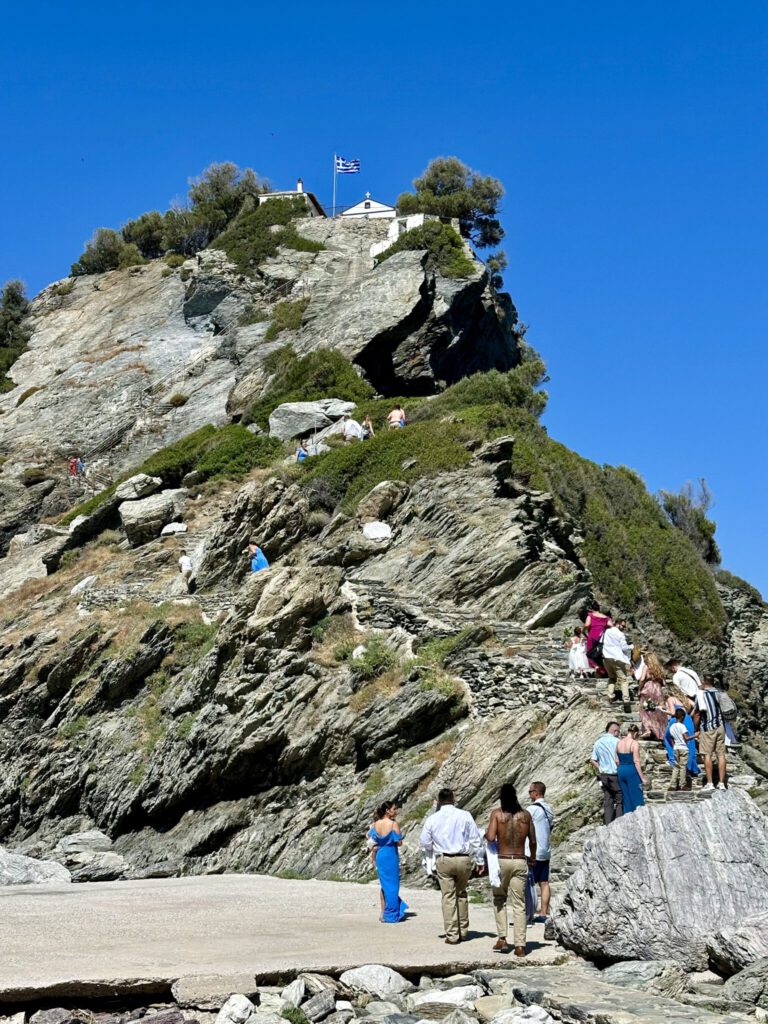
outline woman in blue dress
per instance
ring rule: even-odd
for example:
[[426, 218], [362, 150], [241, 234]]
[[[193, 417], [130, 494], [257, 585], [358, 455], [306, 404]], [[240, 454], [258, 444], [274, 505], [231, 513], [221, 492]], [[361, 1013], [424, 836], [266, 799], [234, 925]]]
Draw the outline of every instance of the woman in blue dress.
[[398, 848], [403, 839], [396, 820], [397, 808], [395, 802], [387, 802], [377, 809], [377, 818], [368, 835], [373, 843], [373, 854], [381, 888], [381, 903], [382, 909], [380, 920], [386, 923], [394, 923], [404, 920], [408, 906], [399, 896], [400, 877]]
[[628, 727], [626, 735], [618, 742], [616, 756], [618, 781], [623, 797], [623, 807], [624, 815], [644, 805], [643, 786], [648, 785], [642, 772], [639, 755], [640, 749], [638, 739], [639, 725], [633, 724]]

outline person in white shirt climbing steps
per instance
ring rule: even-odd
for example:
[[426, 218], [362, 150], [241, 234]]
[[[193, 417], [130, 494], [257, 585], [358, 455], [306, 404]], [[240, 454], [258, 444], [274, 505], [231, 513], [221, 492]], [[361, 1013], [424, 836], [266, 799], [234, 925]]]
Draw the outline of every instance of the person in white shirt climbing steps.
[[615, 693], [617, 682], [620, 683], [625, 712], [630, 711], [630, 698], [629, 685], [631, 669], [629, 656], [633, 646], [628, 643], [623, 631], [627, 621], [621, 617], [617, 617], [614, 624], [607, 629], [603, 635], [603, 658], [604, 666], [608, 676], [608, 700], [613, 703], [616, 699]]

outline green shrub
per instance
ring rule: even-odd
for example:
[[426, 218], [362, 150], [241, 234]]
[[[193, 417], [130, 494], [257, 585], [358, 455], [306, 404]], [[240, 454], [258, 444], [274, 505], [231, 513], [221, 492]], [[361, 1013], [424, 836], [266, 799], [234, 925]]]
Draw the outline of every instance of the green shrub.
[[365, 650], [361, 656], [350, 660], [350, 666], [361, 680], [371, 680], [394, 668], [398, 661], [396, 654], [385, 642], [377, 638], [372, 638], [365, 643]]
[[272, 231], [273, 226], [287, 228], [295, 218], [306, 216], [307, 211], [305, 201], [298, 197], [264, 201], [259, 205], [247, 204], [222, 234], [216, 238], [216, 248], [222, 249], [243, 273], [253, 273], [265, 259], [275, 255], [285, 238], [294, 239], [298, 237], [294, 231]]
[[379, 264], [398, 252], [408, 250], [427, 250], [431, 263], [444, 277], [459, 278], [471, 276], [477, 267], [467, 255], [461, 238], [451, 226], [437, 221], [427, 221], [421, 226], [401, 234], [395, 243], [377, 257], [375, 261]]
[[31, 397], [45, 388], [41, 386], [33, 386], [22, 392], [16, 403], [16, 409]]
[[264, 336], [265, 341], [274, 341], [283, 330], [298, 330], [301, 326], [304, 313], [309, 303], [309, 298], [299, 300], [291, 301], [285, 301], [277, 303], [273, 311], [272, 320]]
[[309, 239], [301, 235], [292, 227], [288, 227], [280, 236], [280, 246], [298, 251], [316, 253], [326, 250], [326, 246], [321, 242]]
[[672, 525], [636, 473], [624, 467], [599, 466], [549, 438], [533, 417], [522, 414], [515, 430], [516, 441], [513, 453], [513, 472], [531, 487], [552, 492], [562, 512], [578, 523], [584, 538], [583, 553], [600, 594], [617, 609], [629, 614], [648, 609], [681, 640], [720, 637], [726, 619], [711, 574], [687, 537]]
[[291, 1006], [281, 1010], [281, 1016], [287, 1020], [291, 1024], [309, 1024], [309, 1020], [304, 1012], [300, 1008]]
[[76, 262], [71, 266], [71, 276], [75, 277], [104, 272], [116, 269], [120, 266], [121, 255], [126, 246], [124, 239], [120, 233], [108, 228], [98, 228], [91, 239], [87, 244], [84, 251]]
[[333, 397], [357, 403], [364, 401], [372, 396], [373, 390], [357, 373], [352, 364], [334, 349], [321, 349], [299, 358], [291, 346], [283, 346], [268, 355], [264, 362], [265, 371], [276, 375], [264, 397], [249, 410], [249, 417], [264, 429], [268, 427], [268, 415], [279, 405], [285, 402], [310, 401]]
[[715, 579], [724, 586], [730, 589], [735, 590], [746, 595], [757, 602], [761, 605], [765, 605], [762, 595], [759, 590], [742, 578], [724, 569], [718, 569], [715, 573]]
[[[383, 431], [368, 441], [352, 443], [307, 460], [300, 467], [302, 477], [308, 484], [321, 478], [331, 497], [346, 510], [353, 511], [358, 500], [377, 484], [386, 479], [413, 480], [447, 470], [459, 469], [468, 463], [470, 455], [462, 441], [461, 428], [453, 424], [441, 424], [438, 430], [433, 423], [417, 423], [400, 430]], [[415, 464], [405, 469], [402, 464], [408, 460], [415, 460]]]
[[168, 254], [165, 258], [165, 262], [168, 268], [177, 269], [181, 267], [184, 263], [186, 258], [180, 253], [173, 252]]
[[69, 295], [73, 291], [75, 284], [74, 278], [69, 278], [66, 280], [56, 284], [51, 287], [51, 294], [62, 297]]
[[179, 393], [175, 393], [169, 397], [169, 404], [174, 407], [177, 408], [183, 407], [188, 401], [189, 397], [183, 394]]
[[139, 218], [129, 221], [122, 227], [121, 232], [126, 243], [134, 244], [143, 258], [152, 259], [161, 256], [164, 250], [163, 245], [163, 236], [164, 226], [163, 215], [156, 211], [151, 211], [141, 215]]
[[23, 470], [22, 480], [25, 486], [33, 486], [51, 478], [48, 471], [40, 467], [30, 467]]
[[200, 473], [203, 479], [239, 478], [254, 468], [268, 466], [284, 451], [281, 442], [271, 437], [254, 435], [241, 425], [232, 424], [217, 428], [209, 424], [155, 453], [139, 466], [125, 473], [108, 488], [72, 509], [59, 521], [63, 525], [69, 524], [79, 515], [91, 515], [113, 496], [119, 483], [138, 473], [161, 477], [165, 486], [178, 486], [186, 474], [194, 470]]
[[268, 321], [270, 318], [267, 312], [251, 304], [242, 313], [238, 321], [238, 326], [247, 326]]
[[11, 280], [4, 285], [0, 299], [0, 393], [11, 390], [15, 387], [14, 382], [7, 376], [7, 372], [20, 355], [26, 350], [30, 335], [29, 330], [24, 322], [29, 312], [29, 303], [25, 295], [24, 285], [18, 280]]
[[123, 246], [118, 258], [118, 268], [123, 269], [138, 266], [145, 264], [147, 261], [142, 255], [137, 246], [133, 243], [128, 243]]

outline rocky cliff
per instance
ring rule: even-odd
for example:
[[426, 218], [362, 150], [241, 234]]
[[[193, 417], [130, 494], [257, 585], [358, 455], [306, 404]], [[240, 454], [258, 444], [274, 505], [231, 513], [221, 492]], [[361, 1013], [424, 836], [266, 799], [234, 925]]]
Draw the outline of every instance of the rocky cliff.
[[[504, 399], [477, 398], [484, 380], [429, 398], [473, 371], [514, 371], [522, 359], [513, 306], [493, 293], [481, 264], [461, 280], [441, 277], [423, 252], [401, 252], [375, 267], [368, 251], [384, 232], [381, 224], [313, 221], [299, 225], [315, 251], [282, 250], [247, 277], [216, 250], [204, 251], [175, 271], [161, 260], [48, 288], [32, 303], [30, 348], [11, 369], [17, 388], [0, 398], [0, 537], [5, 558], [0, 561], [0, 842], [33, 856], [85, 857], [84, 878], [248, 869], [363, 878], [369, 868], [360, 839], [378, 801], [394, 795], [411, 841], [440, 786], [448, 783], [479, 817], [487, 815], [501, 779], [543, 777], [559, 813], [559, 840], [597, 817], [598, 789], [586, 761], [607, 712], [596, 697], [568, 679], [562, 632], [597, 589], [582, 521], [520, 470], [509, 423], [527, 423], [521, 385], [487, 375]], [[181, 457], [210, 437], [201, 428], [249, 420], [249, 409], [269, 393], [289, 342], [295, 358], [330, 347], [347, 359], [376, 394], [418, 397], [413, 425], [355, 447], [338, 447], [303, 466], [283, 464], [289, 451], [271, 438], [270, 459], [240, 463], [233, 454], [226, 474], [202, 473]], [[762, 720], [768, 658], [768, 617], [759, 599], [719, 583], [725, 629], [688, 645], [731, 672], [751, 710], [745, 728]], [[668, 654], [675, 637], [654, 616], [650, 599], [634, 636]], [[67, 483], [64, 460], [72, 452], [86, 456], [88, 491]], [[273, 565], [252, 577], [243, 549], [255, 535]], [[194, 591], [187, 595], [176, 565], [182, 543], [195, 563]], [[300, 321], [278, 333], [279, 305], [300, 309]], [[70, 525], [62, 517], [91, 492], [101, 492]], [[113, 488], [149, 457], [155, 460], [141, 479]], [[407, 870], [416, 870], [418, 857], [413, 841], [405, 847]], [[765, 764], [757, 745], [750, 754], [758, 775]], [[256, 422], [236, 442], [261, 437]], [[374, 395], [369, 407], [380, 415], [385, 407]]]

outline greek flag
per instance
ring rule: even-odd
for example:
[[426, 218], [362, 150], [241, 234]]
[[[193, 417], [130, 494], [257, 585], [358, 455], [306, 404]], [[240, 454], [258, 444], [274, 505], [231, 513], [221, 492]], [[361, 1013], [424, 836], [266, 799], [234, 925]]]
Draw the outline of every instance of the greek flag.
[[360, 160], [356, 159], [348, 160], [336, 155], [335, 160], [335, 169], [337, 173], [343, 174], [360, 173]]

